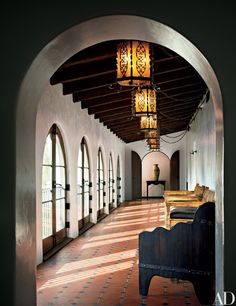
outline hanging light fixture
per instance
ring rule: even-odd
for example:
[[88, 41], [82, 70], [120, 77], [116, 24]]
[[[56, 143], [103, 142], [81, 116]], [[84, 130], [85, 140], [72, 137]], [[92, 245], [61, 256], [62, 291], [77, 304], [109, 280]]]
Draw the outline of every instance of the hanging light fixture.
[[140, 130], [146, 132], [153, 130], [156, 130], [157, 128], [157, 116], [155, 115], [153, 116], [141, 116], [140, 125]]
[[147, 142], [149, 146], [151, 145], [155, 145], [159, 144], [159, 143], [158, 139], [148, 139]]
[[145, 134], [145, 138], [148, 139], [157, 139], [157, 130], [152, 130], [150, 131], [146, 131]]
[[133, 115], [136, 116], [145, 116], [156, 115], [157, 111], [156, 102], [156, 90], [152, 88], [148, 87], [139, 87], [139, 88], [135, 90], [132, 92], [133, 108]]
[[150, 45], [148, 42], [134, 41], [123, 41], [122, 43], [118, 44], [117, 49], [117, 81], [120, 85], [125, 86], [136, 86], [151, 85], [152, 81], [151, 65], [150, 52]]
[[149, 149], [152, 150], [159, 150], [160, 149], [160, 145], [158, 144], [151, 144], [153, 145], [149, 145]]

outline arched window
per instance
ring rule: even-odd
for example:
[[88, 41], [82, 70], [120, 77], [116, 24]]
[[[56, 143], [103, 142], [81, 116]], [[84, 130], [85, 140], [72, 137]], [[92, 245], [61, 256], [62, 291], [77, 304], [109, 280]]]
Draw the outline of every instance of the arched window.
[[109, 162], [108, 179], [108, 187], [109, 203], [109, 210], [111, 210], [114, 206], [114, 199], [113, 195], [114, 191], [113, 186], [114, 182], [113, 167], [112, 159], [112, 155], [110, 154], [109, 158]]
[[120, 165], [120, 160], [118, 155], [117, 162], [117, 206], [119, 206], [121, 202], [121, 180]]
[[103, 159], [102, 155], [101, 148], [99, 148], [97, 158], [97, 214], [98, 220], [104, 213], [105, 202], [104, 199], [104, 188], [105, 184], [104, 177], [104, 166]]
[[42, 170], [42, 227], [43, 249], [43, 253], [45, 254], [63, 240], [66, 235], [65, 225], [66, 221], [65, 205], [66, 199], [66, 168], [64, 148], [62, 138], [58, 128], [54, 123], [47, 137], [44, 150]]
[[77, 177], [77, 196], [78, 218], [78, 223], [79, 229], [85, 228], [84, 227], [84, 226], [90, 223], [90, 185], [91, 187], [90, 178], [90, 169], [89, 160], [88, 149], [86, 141], [84, 137], [83, 138], [80, 145], [78, 158]]

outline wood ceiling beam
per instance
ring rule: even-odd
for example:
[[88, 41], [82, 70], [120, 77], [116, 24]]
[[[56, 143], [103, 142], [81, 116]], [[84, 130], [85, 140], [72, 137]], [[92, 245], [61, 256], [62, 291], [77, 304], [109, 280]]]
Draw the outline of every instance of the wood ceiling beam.
[[[72, 62], [66, 63], [59, 68], [53, 75], [50, 80], [50, 84], [53, 85], [60, 83], [67, 83], [81, 80], [91, 78], [97, 76], [104, 75], [107, 71], [107, 74], [114, 72], [116, 72], [116, 52], [113, 53], [102, 55], [84, 59], [76, 60]], [[161, 59], [153, 60], [154, 64], [159, 64], [168, 62], [171, 60], [175, 59], [180, 56], [172, 56], [174, 57], [169, 57]], [[106, 68], [109, 67], [109, 69]]]
[[185, 106], [180, 107], [182, 108], [175, 107], [177, 108], [171, 108], [160, 110], [160, 115], [163, 114], [167, 114], [172, 113], [170, 114], [187, 113], [185, 112], [191, 113], [196, 111], [196, 107], [195, 107], [192, 105], [187, 105]]
[[115, 103], [117, 102], [130, 101], [131, 101], [131, 94], [129, 91], [128, 94], [126, 92], [121, 94], [117, 95], [118, 94], [114, 95], [104, 98], [94, 100], [86, 101], [82, 101], [81, 107], [83, 108], [81, 109], [87, 108], [91, 108], [99, 106], [102, 106]]
[[124, 113], [130, 111], [131, 113], [131, 107], [129, 106], [125, 106], [127, 107], [123, 107], [120, 109], [115, 114], [114, 111], [108, 110], [110, 111], [103, 112], [103, 114], [96, 114], [94, 115], [95, 119], [102, 118], [113, 115], [115, 116], [121, 114], [119, 113]]
[[[69, 94], [71, 94], [82, 89], [87, 89], [92, 87], [110, 84], [112, 84], [116, 82], [116, 70], [109, 70], [109, 73], [108, 73], [101, 78], [96, 75], [96, 77], [92, 76], [91, 79], [87, 76], [86, 75], [86, 79], [79, 80], [74, 80], [70, 82], [64, 83], [63, 84], [63, 93], [64, 95]], [[176, 68], [168, 69], [170, 70], [161, 71], [154, 73], [154, 77], [175, 72], [177, 72], [189, 69], [193, 69], [190, 65], [186, 65], [186, 66]]]
[[[178, 93], [171, 95], [167, 94], [169, 95], [167, 97], [163, 92], [163, 97], [160, 98], [160, 102], [161, 101], [168, 99], [172, 99], [173, 97], [173, 102], [176, 97], [180, 97], [176, 100], [181, 100], [188, 99], [188, 95], [189, 96], [190, 96], [189, 98], [194, 98], [198, 95], [194, 96], [191, 94], [196, 93], [202, 97], [204, 93], [205, 92], [201, 89], [196, 89], [194, 90], [185, 91], [184, 93]], [[185, 96], [183, 97], [180, 96]]]
[[102, 77], [93, 77], [95, 78], [89, 80], [87, 79], [80, 81], [76, 81], [68, 83], [64, 83], [63, 86], [63, 95], [71, 94], [74, 92], [81, 90], [87, 90], [93, 88], [106, 87], [108, 88], [111, 84], [115, 83], [116, 75], [116, 74], [112, 72], [112, 73], [106, 75]]
[[[77, 102], [102, 98], [113, 95], [125, 92], [131, 92], [132, 88], [120, 87], [117, 83], [117, 87], [113, 88], [114, 92], [110, 89], [108, 88], [110, 84], [106, 84], [103, 86], [98, 87], [100, 88], [94, 87], [96, 88], [90, 88], [86, 90], [81, 90], [74, 93], [73, 94], [73, 102]], [[197, 76], [193, 74], [194, 75], [191, 75], [183, 76], [171, 79], [170, 77], [163, 81], [158, 83], [158, 85], [167, 84], [174, 82], [182, 81], [185, 80], [190, 79], [194, 79], [198, 80], [200, 79], [195, 77]]]
[[[91, 107], [88, 108], [88, 113], [91, 114], [98, 114], [109, 111], [110, 110], [115, 110], [120, 109], [123, 107], [129, 106], [131, 109], [132, 102], [131, 98], [129, 98], [125, 99], [117, 100], [113, 101], [109, 101], [109, 103], [98, 105]], [[197, 92], [201, 91], [201, 89], [197, 89], [195, 90], [187, 91], [171, 96], [170, 96], [167, 98], [175, 97], [180, 95], [183, 96], [190, 93]], [[159, 100], [161, 101], [165, 99], [165, 98], [161, 99]], [[182, 104], [185, 104], [186, 106], [187, 102], [186, 102]], [[159, 106], [161, 109], [161, 104]], [[192, 102], [191, 100], [191, 104], [193, 104]], [[178, 107], [177, 105], [176, 107]], [[84, 106], [83, 108], [85, 108]]]
[[104, 61], [115, 57], [116, 56], [116, 52], [110, 52], [112, 53], [108, 53], [92, 57], [82, 59], [73, 61], [72, 62], [68, 62], [62, 65], [63, 69], [66, 69], [75, 66], [85, 65], [90, 64], [96, 62]]
[[198, 81], [199, 82], [185, 83], [184, 84], [177, 86], [173, 86], [173, 83], [170, 87], [170, 85], [166, 86], [162, 86], [160, 89], [160, 91], [169, 92], [167, 91], [177, 90], [181, 90], [185, 88], [192, 87], [196, 87], [196, 86], [203, 89], [204, 91], [205, 87], [206, 86], [203, 86], [202, 82]]
[[105, 115], [101, 115], [99, 118], [99, 121], [102, 122], [108, 121], [115, 120], [124, 116], [128, 118], [129, 117], [131, 118], [132, 117], [132, 113], [131, 110], [127, 110], [123, 111], [123, 110], [118, 112], [110, 114], [103, 116]]
[[[101, 105], [105, 105], [117, 102], [121, 102], [127, 99], [131, 100], [131, 89], [123, 92], [119, 92], [111, 93], [108, 95], [100, 97], [102, 98], [97, 98], [91, 99], [88, 101], [82, 101], [82, 107], [83, 109], [86, 108]], [[172, 90], [181, 89], [185, 88], [198, 86], [201, 83], [199, 82], [195, 83], [193, 83], [175, 87], [173, 88], [168, 87], [168, 89], [162, 89], [161, 92], [164, 90], [165, 91]]]
[[120, 129], [128, 127], [138, 126], [139, 127], [140, 125], [138, 121], [136, 125], [134, 125], [134, 123], [129, 122], [128, 124], [126, 123], [118, 125], [111, 125], [113, 126], [108, 125], [107, 128], [112, 129], [110, 130]]
[[115, 133], [116, 133], [120, 131], [120, 132], [127, 131], [137, 131], [138, 133], [139, 129], [139, 126], [140, 128], [139, 124], [136, 124], [136, 125], [124, 127], [125, 128], [115, 128], [111, 130]]
[[134, 122], [139, 121], [139, 118], [137, 117], [133, 117], [131, 116], [129, 117], [120, 118], [116, 119], [118, 118], [113, 118], [113, 120], [103, 122], [104, 125], [109, 125], [109, 126], [113, 125], [117, 125], [123, 123], [127, 123], [127, 124], [131, 122], [131, 124], [134, 120]]
[[93, 108], [88, 108], [88, 114], [98, 114], [98, 115], [102, 113], [106, 113], [110, 111], [115, 111], [121, 109], [125, 107], [129, 107], [131, 110], [131, 101], [129, 100], [123, 100], [123, 102], [111, 103], [107, 105], [92, 107]]
[[116, 68], [116, 64], [113, 59], [108, 59], [110, 60], [83, 65], [81, 67], [77, 67], [73, 66], [69, 68], [65, 69], [66, 68], [62, 67], [54, 73], [54, 74], [50, 79], [50, 84], [53, 85], [60, 83], [68, 83], [96, 77], [114, 72]]
[[98, 99], [107, 98], [107, 97], [119, 95], [119, 94], [131, 92], [132, 89], [129, 87], [120, 87], [117, 83], [115, 87], [109, 88], [109, 84], [105, 84], [107, 85], [104, 87], [86, 90], [87, 91], [81, 91], [73, 93], [73, 102], [81, 102], [79, 101], [90, 102], [91, 100]]
[[187, 100], [186, 102], [177, 102], [171, 101], [160, 103], [157, 104], [157, 108], [161, 110], [173, 108], [179, 108], [186, 105], [191, 105], [195, 106], [199, 104], [200, 100], [200, 98], [203, 96], [198, 96], [198, 97], [191, 100]]
[[115, 114], [112, 116], [104, 117], [106, 118], [102, 117], [100, 118], [100, 122], [104, 124], [110, 124], [108, 123], [113, 122], [119, 120], [133, 120], [131, 119], [132, 117], [132, 113], [130, 112], [124, 112], [126, 113], [117, 114], [119, 115]]

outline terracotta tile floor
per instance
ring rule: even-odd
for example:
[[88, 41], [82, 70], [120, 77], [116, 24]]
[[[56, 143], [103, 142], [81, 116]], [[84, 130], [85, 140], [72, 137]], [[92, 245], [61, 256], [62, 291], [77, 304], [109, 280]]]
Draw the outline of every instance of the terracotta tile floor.
[[148, 297], [144, 300], [140, 299], [138, 288], [138, 271], [137, 258], [138, 234], [144, 230], [151, 230], [156, 227], [164, 225], [164, 207], [161, 200], [141, 200], [139, 201], [125, 203], [110, 215], [94, 226], [82, 236], [74, 240], [50, 259], [38, 267], [37, 278], [37, 298], [39, 306], [60, 305], [68, 306], [72, 305], [91, 306], [100, 305], [104, 306], [167, 305], [182, 306], [187, 305], [198, 306], [200, 305], [195, 295], [192, 283], [185, 281], [174, 282], [169, 279], [156, 276], [152, 279]]

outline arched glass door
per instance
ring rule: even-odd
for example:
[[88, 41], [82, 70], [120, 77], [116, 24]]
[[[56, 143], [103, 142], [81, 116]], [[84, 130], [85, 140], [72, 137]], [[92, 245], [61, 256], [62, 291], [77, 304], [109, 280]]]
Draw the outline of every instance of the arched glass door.
[[120, 206], [121, 200], [121, 179], [120, 166], [120, 162], [119, 157], [118, 155], [117, 162], [117, 206]]
[[90, 169], [89, 160], [88, 149], [87, 144], [85, 138], [83, 138], [80, 146], [79, 153], [78, 161], [77, 176], [78, 183], [77, 184], [77, 194], [78, 216], [78, 223], [79, 229], [81, 229], [90, 222]]
[[66, 235], [66, 231], [65, 227], [66, 219], [65, 209], [66, 195], [65, 189], [66, 185], [66, 169], [64, 149], [62, 138], [60, 133], [56, 125], [53, 125], [47, 137], [44, 150], [42, 170], [42, 228], [43, 250], [44, 255], [63, 240]]
[[108, 179], [108, 185], [109, 201], [109, 212], [114, 206], [114, 196], [113, 198], [114, 190], [113, 186], [114, 182], [113, 167], [112, 159], [112, 155], [110, 154], [109, 158], [109, 162]]
[[104, 213], [104, 209], [105, 205], [104, 196], [105, 195], [104, 188], [105, 184], [104, 177], [104, 166], [103, 159], [102, 155], [101, 148], [99, 148], [97, 158], [97, 218], [99, 219]]

